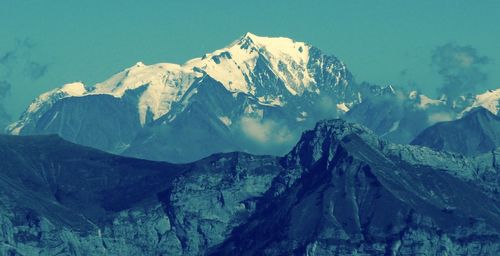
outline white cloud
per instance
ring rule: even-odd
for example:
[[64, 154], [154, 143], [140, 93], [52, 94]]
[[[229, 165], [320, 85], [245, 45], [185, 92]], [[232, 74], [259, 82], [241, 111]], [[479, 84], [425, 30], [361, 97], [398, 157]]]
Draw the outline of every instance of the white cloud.
[[261, 144], [279, 144], [286, 143], [290, 141], [295, 139], [292, 133], [287, 126], [270, 120], [264, 121], [255, 118], [245, 117], [240, 120], [241, 128], [242, 132], [249, 138]]
[[450, 121], [454, 119], [453, 117], [454, 116], [450, 114], [445, 112], [437, 112], [439, 113], [434, 113], [430, 115], [429, 114], [428, 120], [429, 124], [433, 124], [437, 122], [439, 122]]

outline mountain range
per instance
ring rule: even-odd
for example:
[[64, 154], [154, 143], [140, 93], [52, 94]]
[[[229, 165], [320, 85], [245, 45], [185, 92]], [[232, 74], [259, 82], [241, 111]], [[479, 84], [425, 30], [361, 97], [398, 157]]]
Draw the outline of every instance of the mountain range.
[[409, 143], [419, 134], [425, 129], [437, 123], [459, 119], [472, 110], [478, 108], [483, 108], [495, 115], [498, 115], [500, 107], [500, 89], [495, 89], [481, 94], [464, 96], [453, 100], [449, 100], [444, 96], [440, 99], [432, 99], [423, 94], [416, 91], [412, 91], [406, 94], [402, 91], [391, 90], [390, 93], [369, 97], [363, 102], [354, 106], [352, 109], [345, 114], [344, 118], [351, 121], [365, 125], [383, 138], [390, 141], [404, 144]]
[[3, 160], [0, 173], [0, 255], [134, 255], [254, 255], [264, 253], [268, 255], [336, 255], [414, 255], [418, 254], [459, 255], [495, 255], [500, 249], [500, 202], [498, 198], [499, 151], [494, 151], [475, 157], [465, 157], [456, 153], [437, 152], [425, 147], [393, 144], [380, 139], [372, 132], [362, 126], [337, 119], [318, 123], [315, 128], [304, 133], [294, 148], [283, 157], [259, 156], [236, 152], [219, 154], [188, 164], [170, 164], [122, 157], [67, 142], [56, 136], [0, 136], [0, 156]]
[[430, 98], [416, 91], [407, 92], [392, 86], [381, 86], [357, 82], [342, 61], [308, 44], [281, 37], [271, 38], [248, 33], [226, 47], [180, 65], [165, 63], [146, 65], [140, 62], [114, 75], [106, 81], [93, 85], [85, 85], [80, 82], [70, 83], [43, 94], [33, 101], [21, 118], [6, 129], [9, 134], [22, 135], [56, 134], [69, 141], [114, 153], [146, 159], [183, 163], [197, 160], [217, 152], [245, 151], [254, 154], [283, 155], [291, 149], [303, 131], [314, 126], [318, 120], [341, 117], [367, 126], [385, 139], [400, 143], [408, 143], [425, 128], [439, 121], [454, 120], [470, 109], [480, 106], [487, 107], [494, 115], [499, 111], [500, 89], [475, 96], [463, 97], [457, 101], [448, 102], [445, 97], [438, 100]]
[[9, 127], [9, 134], [48, 134], [55, 133], [70, 141], [111, 152], [151, 159], [184, 162], [195, 160], [213, 153], [240, 150], [261, 153], [286, 153], [304, 128], [314, 125], [315, 120], [329, 116], [339, 102], [348, 106], [359, 100], [358, 92], [352, 84], [352, 76], [341, 61], [334, 57], [325, 55], [317, 48], [285, 38], [265, 38], [248, 33], [225, 48], [189, 61], [183, 65], [161, 63], [148, 66], [140, 62], [103, 82], [92, 86], [86, 86], [81, 83], [71, 83], [42, 95], [33, 102], [20, 120]]

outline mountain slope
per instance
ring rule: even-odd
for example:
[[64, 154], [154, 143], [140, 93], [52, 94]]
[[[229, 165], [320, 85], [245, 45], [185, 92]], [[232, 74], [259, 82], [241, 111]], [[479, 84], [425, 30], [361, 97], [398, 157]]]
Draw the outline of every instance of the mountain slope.
[[465, 116], [460, 119], [448, 122], [444, 122], [438, 123], [426, 129], [413, 140], [411, 144], [425, 146], [437, 150], [443, 150], [461, 153], [467, 155], [475, 155], [494, 150], [500, 146], [500, 117], [493, 114], [485, 108], [479, 107], [468, 112]]
[[130, 144], [136, 133], [141, 127], [136, 109], [132, 107], [123, 99], [103, 94], [103, 95], [71, 97], [61, 99], [54, 103], [51, 108], [41, 115], [36, 123], [31, 123], [23, 128], [23, 134], [63, 134], [65, 139], [84, 145], [112, 152], [120, 152]]
[[[89, 148], [85, 148], [62, 140], [56, 136], [29, 136], [25, 137], [3, 136], [0, 139], [0, 152], [3, 162], [1, 167], [2, 187], [2, 194], [10, 196], [8, 201], [19, 203], [18, 207], [32, 210], [46, 217], [53, 223], [59, 225], [67, 225], [76, 230], [84, 232], [94, 228], [93, 223], [100, 223], [107, 214], [115, 212], [132, 207], [136, 204], [149, 198], [154, 198], [155, 194], [165, 189], [165, 185], [182, 172], [182, 168], [175, 168], [170, 164], [125, 158], [106, 154]], [[17, 210], [16, 214], [22, 212]]]

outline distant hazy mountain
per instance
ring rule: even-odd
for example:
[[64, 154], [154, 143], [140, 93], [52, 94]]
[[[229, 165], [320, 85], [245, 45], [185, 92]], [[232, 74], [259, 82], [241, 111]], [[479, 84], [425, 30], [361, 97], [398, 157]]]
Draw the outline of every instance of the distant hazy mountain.
[[370, 131], [360, 126], [340, 120], [322, 121], [312, 130], [305, 133], [292, 151], [283, 158], [236, 153], [218, 154], [190, 164], [177, 165], [120, 157], [66, 142], [54, 136], [0, 136], [0, 245], [0, 255], [204, 255], [252, 255], [264, 253], [268, 255], [341, 255], [364, 254], [375, 255], [466, 254], [495, 255], [500, 249], [500, 202], [498, 198], [499, 152], [492, 152], [475, 158], [444, 152], [436, 152], [424, 147], [390, 144], [380, 140]]
[[346, 119], [366, 126], [385, 139], [395, 142], [402, 143], [408, 143], [417, 134], [422, 130], [429, 126], [433, 121], [429, 119], [433, 112], [442, 111], [447, 113], [451, 111], [443, 100], [433, 100], [428, 98], [424, 95], [413, 92], [408, 94], [402, 91], [398, 91], [392, 87], [389, 87], [390, 90], [386, 90], [384, 94], [367, 98], [358, 104], [354, 106], [345, 115]]
[[471, 110], [464, 115], [461, 119], [447, 122], [440, 122], [426, 129], [413, 140], [411, 144], [425, 146], [437, 150], [442, 150], [461, 153], [467, 155], [475, 155], [491, 151], [500, 147], [500, 116], [495, 115], [484, 108], [480, 107]]
[[242, 151], [258, 154], [282, 155], [289, 151], [304, 130], [313, 127], [318, 120], [342, 116], [347, 112], [346, 118], [365, 125], [386, 139], [398, 142], [407, 143], [424, 129], [438, 121], [453, 119], [472, 106], [487, 106], [492, 111], [498, 111], [499, 90], [455, 103], [432, 99], [416, 92], [407, 93], [391, 86], [379, 86], [356, 83], [344, 64], [334, 56], [325, 54], [313, 46], [286, 38], [261, 37], [248, 33], [226, 47], [190, 61], [182, 65], [163, 63], [148, 66], [140, 62], [103, 82], [93, 85], [85, 85], [79, 82], [68, 84], [41, 95], [32, 103], [18, 121], [8, 127], [9, 134], [57, 134], [70, 141], [110, 152], [153, 160], [165, 160], [173, 162], [186, 162], [195, 160], [217, 152]]
[[440, 99], [433, 99], [415, 91], [407, 93], [401, 90], [394, 89], [386, 90], [384, 94], [372, 95], [362, 100], [359, 104], [355, 104], [345, 116], [348, 120], [362, 124], [366, 126], [383, 138], [393, 142], [402, 143], [409, 143], [420, 133], [428, 127], [438, 122], [449, 121], [459, 118], [472, 109], [478, 107], [482, 107], [487, 109], [494, 114], [498, 114], [500, 107], [500, 89], [488, 91], [478, 95], [471, 95], [467, 97], [462, 97], [451, 102], [447, 100], [445, 96]]

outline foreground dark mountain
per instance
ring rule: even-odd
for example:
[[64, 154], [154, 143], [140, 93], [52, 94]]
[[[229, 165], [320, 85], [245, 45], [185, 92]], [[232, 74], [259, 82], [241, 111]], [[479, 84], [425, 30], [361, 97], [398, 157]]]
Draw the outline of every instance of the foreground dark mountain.
[[[421, 255], [496, 255], [500, 249], [500, 202], [475, 182], [476, 178], [466, 175], [467, 166], [461, 169], [452, 162], [462, 162], [461, 157], [433, 152], [422, 148], [386, 144], [374, 138], [371, 133], [358, 126], [347, 124], [341, 121], [329, 121], [317, 125], [314, 131], [306, 132], [294, 150], [284, 158], [285, 171], [275, 179], [271, 188], [259, 202], [256, 212], [247, 223], [235, 229], [229, 239], [213, 251], [213, 255], [254, 255], [264, 252], [268, 255]], [[491, 169], [497, 180], [495, 185], [498, 189], [498, 170]], [[448, 170], [441, 167], [444, 162], [448, 166]], [[414, 161], [422, 156], [424, 161]], [[477, 248], [470, 245], [477, 243]]]
[[1, 168], [0, 240], [2, 253], [37, 255], [71, 254], [76, 255], [102, 254], [117, 255], [189, 255], [210, 254], [219, 255], [313, 255], [358, 254], [383, 255], [448, 254], [497, 255], [500, 250], [500, 204], [498, 200], [499, 178], [499, 151], [472, 158], [444, 152], [437, 152], [421, 147], [390, 144], [380, 140], [365, 128], [339, 120], [320, 122], [314, 129], [305, 133], [295, 148], [284, 157], [254, 156], [241, 153], [217, 154], [191, 164], [175, 165], [118, 157], [65, 142], [55, 137], [1, 137], [0, 156], [4, 161]]
[[216, 155], [192, 164], [178, 165], [119, 157], [67, 142], [55, 136], [1, 136], [0, 141], [0, 217], [0, 255], [197, 255], [207, 248], [221, 242], [233, 227], [243, 222], [254, 211], [256, 198], [268, 189], [271, 179], [281, 171], [277, 158], [264, 156], [260, 157], [237, 153]]
[[413, 140], [411, 144], [425, 146], [437, 150], [442, 150], [460, 153], [466, 155], [476, 155], [494, 150], [500, 146], [500, 117], [493, 114], [489, 111], [483, 108], [477, 108], [472, 110], [462, 118], [454, 121], [438, 123], [426, 129]]

